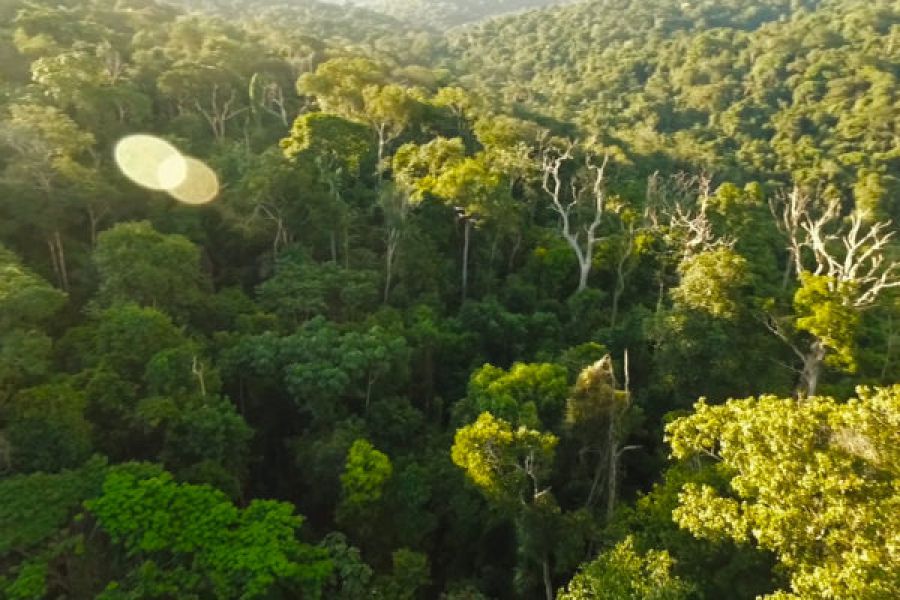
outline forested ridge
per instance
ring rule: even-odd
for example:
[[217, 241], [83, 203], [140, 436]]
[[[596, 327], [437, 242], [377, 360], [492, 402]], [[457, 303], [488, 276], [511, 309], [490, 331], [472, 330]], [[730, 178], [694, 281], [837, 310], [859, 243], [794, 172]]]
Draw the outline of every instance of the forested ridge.
[[357, 2], [364, 7], [276, 0], [0, 0], [0, 600], [43, 598], [496, 599], [893, 599], [900, 586], [900, 244], [895, 236], [900, 212], [900, 0], [597, 0], [497, 16], [547, 2]]
[[567, 0], [325, 0], [337, 4], [360, 6], [420, 26], [424, 25], [440, 30], [449, 27], [459, 26], [480, 21], [487, 18], [525, 11], [532, 9], [564, 3]]

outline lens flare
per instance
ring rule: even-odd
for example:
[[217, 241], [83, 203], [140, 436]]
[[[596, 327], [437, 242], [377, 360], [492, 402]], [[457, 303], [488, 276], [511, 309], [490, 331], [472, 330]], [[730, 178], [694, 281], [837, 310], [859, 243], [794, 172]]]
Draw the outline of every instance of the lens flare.
[[181, 183], [167, 190], [172, 197], [181, 202], [188, 204], [205, 204], [215, 199], [220, 189], [218, 177], [215, 172], [203, 162], [193, 157], [182, 157], [186, 164], [186, 174]]
[[218, 177], [214, 171], [199, 159], [182, 155], [179, 150], [164, 140], [154, 136], [145, 134], [134, 134], [126, 137], [119, 141], [115, 148], [115, 160], [124, 175], [137, 184], [150, 189], [169, 193], [173, 198], [183, 203], [196, 205], [208, 203], [215, 199], [219, 192], [220, 187]]
[[178, 150], [166, 141], [154, 136], [145, 134], [136, 134], [125, 137], [117, 143], [114, 153], [116, 162], [123, 174], [137, 185], [153, 190], [166, 191], [183, 183], [188, 171], [187, 163]]

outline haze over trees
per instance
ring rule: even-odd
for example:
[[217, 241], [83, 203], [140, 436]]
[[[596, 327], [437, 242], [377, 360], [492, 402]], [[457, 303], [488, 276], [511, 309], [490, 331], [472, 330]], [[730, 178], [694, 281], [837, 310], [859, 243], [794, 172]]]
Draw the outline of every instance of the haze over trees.
[[[0, 0], [0, 600], [75, 598], [544, 599], [889, 599], [900, 586], [900, 244], [896, 235], [900, 209], [900, 0], [595, 0], [522, 12], [546, 2], [362, 2], [356, 7], [298, 1]], [[153, 134], [214, 169], [221, 187], [215, 201], [195, 206], [133, 184], [115, 164], [115, 144], [133, 133]]]

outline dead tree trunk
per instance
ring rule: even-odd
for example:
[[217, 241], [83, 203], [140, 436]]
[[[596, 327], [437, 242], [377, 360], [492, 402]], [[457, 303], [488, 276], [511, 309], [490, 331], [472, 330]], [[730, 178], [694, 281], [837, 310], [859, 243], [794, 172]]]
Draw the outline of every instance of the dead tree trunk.
[[[549, 197], [551, 209], [557, 214], [560, 220], [560, 233], [575, 254], [579, 267], [579, 280], [576, 292], [581, 292], [587, 288], [592, 267], [593, 253], [598, 240], [597, 233], [603, 219], [606, 204], [605, 171], [610, 155], [605, 155], [600, 165], [593, 164], [589, 156], [585, 162], [588, 171], [593, 173], [590, 185], [583, 185], [576, 175], [566, 176], [563, 172], [564, 166], [574, 158], [574, 144], [570, 143], [564, 150], [549, 148], [543, 152], [541, 166], [543, 174], [542, 188]], [[576, 222], [580, 219], [577, 213], [587, 207], [591, 221], [580, 226]], [[564, 179], [568, 185], [564, 185]]]

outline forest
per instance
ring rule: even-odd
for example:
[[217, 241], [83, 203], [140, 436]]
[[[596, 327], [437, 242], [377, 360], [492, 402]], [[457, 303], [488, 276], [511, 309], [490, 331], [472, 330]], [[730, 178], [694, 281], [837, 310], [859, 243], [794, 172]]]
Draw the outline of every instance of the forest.
[[358, 0], [0, 0], [0, 599], [414, 600], [893, 600], [900, 589], [900, 52], [900, 0]]

